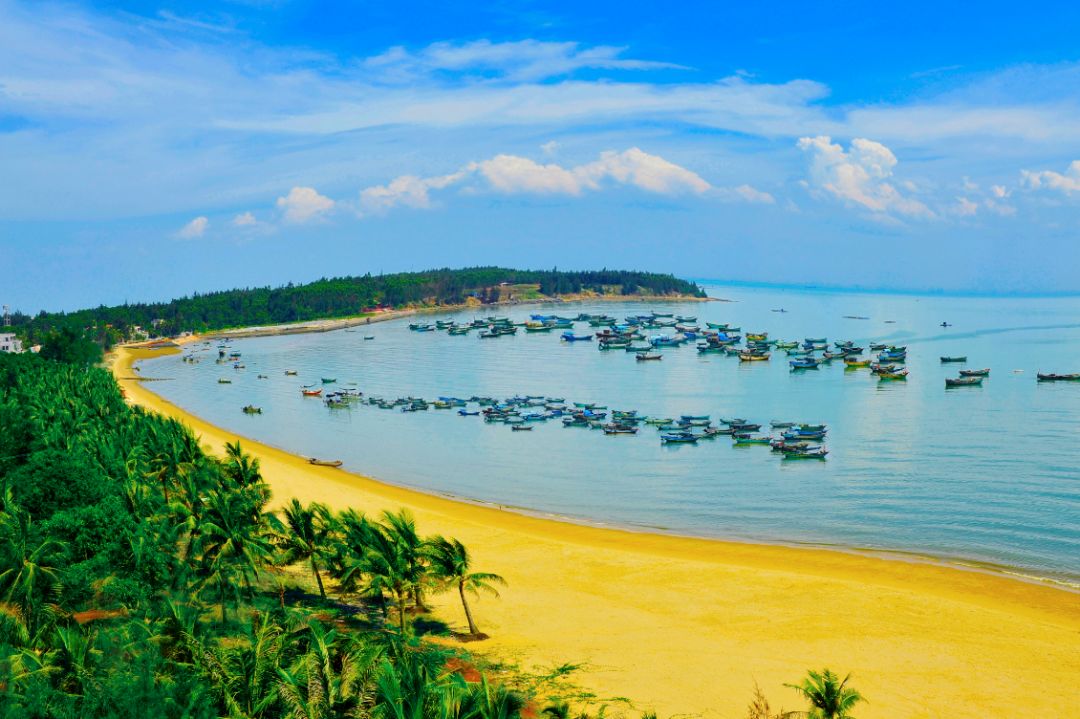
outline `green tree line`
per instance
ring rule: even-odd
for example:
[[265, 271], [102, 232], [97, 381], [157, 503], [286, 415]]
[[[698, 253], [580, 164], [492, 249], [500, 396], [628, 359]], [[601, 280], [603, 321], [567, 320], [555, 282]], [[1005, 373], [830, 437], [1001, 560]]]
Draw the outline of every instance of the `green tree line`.
[[184, 331], [203, 332], [241, 326], [285, 323], [357, 315], [376, 307], [438, 306], [460, 304], [470, 297], [491, 301], [499, 295], [493, 290], [503, 283], [538, 285], [540, 294], [550, 297], [589, 291], [607, 294], [662, 296], [678, 295], [705, 296], [697, 284], [666, 274], [614, 270], [584, 271], [538, 271], [488, 267], [442, 269], [419, 272], [327, 278], [304, 284], [290, 284], [279, 287], [248, 288], [199, 294], [160, 303], [135, 303], [63, 313], [13, 314], [13, 325], [28, 343], [43, 343], [64, 328], [74, 329], [106, 347], [129, 337], [132, 328], [138, 326], [158, 336], [172, 336]]

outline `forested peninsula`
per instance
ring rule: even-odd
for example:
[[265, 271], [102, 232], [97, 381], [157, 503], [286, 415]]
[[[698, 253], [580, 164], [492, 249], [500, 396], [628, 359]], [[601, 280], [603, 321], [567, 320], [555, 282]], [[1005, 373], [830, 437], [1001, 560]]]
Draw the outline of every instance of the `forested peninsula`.
[[387, 309], [430, 308], [448, 306], [603, 296], [654, 298], [705, 298], [705, 293], [696, 283], [667, 274], [603, 269], [598, 271], [520, 270], [496, 267], [480, 267], [461, 269], [441, 269], [418, 272], [324, 278], [310, 283], [210, 292], [157, 303], [134, 303], [68, 312], [42, 312], [34, 316], [17, 312], [12, 317], [12, 325], [27, 345], [44, 343], [50, 335], [64, 330], [87, 335], [106, 348], [118, 342], [137, 338], [136, 333], [154, 337], [175, 336], [184, 332], [202, 333], [223, 329], [352, 317]]

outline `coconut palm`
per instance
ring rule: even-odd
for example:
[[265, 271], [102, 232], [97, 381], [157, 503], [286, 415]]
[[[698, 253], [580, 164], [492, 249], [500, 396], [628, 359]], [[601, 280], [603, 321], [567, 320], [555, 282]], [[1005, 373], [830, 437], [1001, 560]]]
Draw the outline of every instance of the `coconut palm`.
[[16, 606], [32, 635], [45, 624], [55, 612], [55, 602], [61, 591], [59, 570], [50, 565], [65, 545], [59, 541], [47, 538], [38, 538], [30, 514], [15, 504], [9, 492], [3, 498], [4, 511], [0, 511], [0, 601]]
[[287, 719], [330, 719], [365, 716], [364, 710], [372, 701], [373, 673], [382, 650], [373, 644], [354, 641], [350, 643], [333, 630], [326, 631], [319, 623], [311, 623], [307, 639], [309, 648], [291, 668], [278, 670], [278, 692], [286, 711], [284, 715]]
[[427, 577], [427, 567], [426, 544], [417, 532], [415, 520], [410, 511], [400, 508], [397, 512], [384, 511], [382, 524], [389, 536], [395, 544], [407, 567], [408, 581], [411, 586], [411, 592], [414, 606], [417, 611], [426, 612], [428, 610], [423, 601], [423, 590]]
[[250, 593], [253, 580], [258, 577], [260, 567], [271, 562], [272, 546], [266, 534], [266, 524], [262, 515], [252, 504], [247, 495], [233, 491], [212, 492], [207, 499], [203, 520], [199, 527], [198, 546], [203, 587], [216, 586], [221, 604], [221, 624], [227, 622], [227, 605], [230, 598], [238, 603], [241, 589], [245, 589]]
[[506, 585], [505, 580], [497, 574], [471, 571], [471, 557], [467, 548], [458, 540], [435, 536], [428, 544], [432, 571], [445, 582], [456, 586], [461, 600], [468, 624], [470, 636], [482, 637], [475, 622], [465, 593], [477, 595], [482, 591], [498, 597], [498, 592], [494, 585]]
[[318, 562], [319, 555], [326, 545], [331, 528], [329, 510], [323, 505], [315, 502], [306, 507], [295, 498], [282, 511], [284, 523], [274, 517], [274, 526], [278, 547], [281, 552], [281, 561], [286, 564], [307, 561], [316, 580], [321, 597], [326, 600], [326, 594]]
[[840, 680], [838, 676], [826, 668], [821, 673], [811, 670], [799, 685], [787, 684], [787, 686], [796, 690], [812, 707], [809, 711], [797, 713], [810, 719], [853, 719], [850, 710], [857, 704], [865, 700], [858, 691], [847, 686], [850, 674]]

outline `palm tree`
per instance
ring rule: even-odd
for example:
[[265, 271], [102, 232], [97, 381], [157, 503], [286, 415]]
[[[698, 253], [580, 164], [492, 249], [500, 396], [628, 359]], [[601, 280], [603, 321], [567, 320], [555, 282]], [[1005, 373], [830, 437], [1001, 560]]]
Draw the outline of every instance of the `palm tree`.
[[423, 612], [429, 611], [423, 601], [423, 586], [427, 578], [426, 553], [426, 544], [419, 536], [413, 515], [407, 509], [400, 509], [395, 513], [384, 511], [382, 524], [397, 547], [407, 567], [408, 581], [411, 586], [411, 592], [415, 610]]
[[466, 592], [477, 595], [482, 591], [498, 596], [495, 584], [506, 586], [505, 580], [497, 574], [471, 571], [471, 557], [466, 547], [459, 540], [436, 537], [429, 541], [429, 555], [433, 571], [446, 582], [456, 585], [468, 623], [470, 636], [479, 638], [483, 636], [478, 630], [466, 597]]
[[811, 710], [800, 714], [811, 719], [853, 719], [850, 709], [865, 699], [857, 690], [846, 686], [851, 675], [849, 674], [842, 680], [828, 668], [819, 673], [810, 669], [800, 685], [785, 684], [794, 689], [811, 704]]
[[283, 509], [284, 525], [274, 517], [275, 529], [279, 548], [282, 552], [281, 561], [287, 565], [302, 561], [309, 562], [322, 599], [327, 599], [318, 563], [318, 556], [324, 549], [331, 527], [328, 509], [323, 504], [313, 503], [305, 507], [295, 498]]
[[278, 669], [278, 693], [286, 710], [283, 716], [289, 719], [327, 719], [365, 715], [360, 710], [372, 702], [373, 674], [382, 649], [373, 644], [354, 641], [346, 644], [335, 630], [326, 631], [318, 622], [309, 625], [309, 648], [290, 669]]
[[0, 601], [17, 606], [32, 636], [43, 624], [45, 619], [55, 613], [55, 600], [59, 597], [61, 590], [59, 571], [49, 564], [64, 547], [63, 543], [49, 538], [37, 539], [30, 513], [16, 506], [8, 490], [3, 499], [4, 510], [0, 512]]
[[249, 496], [230, 490], [210, 493], [206, 504], [204, 517], [199, 529], [200, 570], [203, 577], [202, 586], [216, 585], [221, 603], [221, 623], [227, 622], [227, 599], [229, 595], [238, 603], [241, 587], [251, 592], [252, 580], [257, 578], [260, 567], [271, 562], [272, 548], [265, 532], [265, 519], [259, 510], [252, 507]]

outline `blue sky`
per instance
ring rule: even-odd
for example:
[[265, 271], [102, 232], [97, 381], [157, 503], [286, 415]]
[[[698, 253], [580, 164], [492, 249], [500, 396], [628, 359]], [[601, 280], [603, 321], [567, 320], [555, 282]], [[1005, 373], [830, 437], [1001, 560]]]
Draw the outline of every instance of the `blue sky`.
[[0, 300], [26, 311], [165, 298], [194, 291], [309, 280], [322, 276], [492, 263], [531, 267], [628, 267], [731, 280], [1003, 293], [1080, 291], [1080, 5], [1061, 3], [906, 3], [890, 10], [865, 3], [541, 3], [337, 3], [306, 1], [49, 3], [0, 1], [0, 248], [6, 269]]

